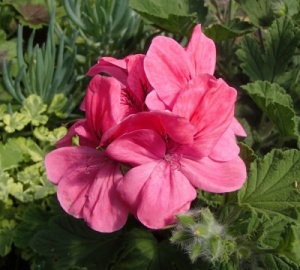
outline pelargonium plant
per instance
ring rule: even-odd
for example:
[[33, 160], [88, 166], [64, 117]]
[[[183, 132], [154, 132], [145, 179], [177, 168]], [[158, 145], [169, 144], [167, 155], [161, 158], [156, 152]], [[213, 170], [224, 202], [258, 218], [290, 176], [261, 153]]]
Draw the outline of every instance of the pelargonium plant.
[[[57, 193], [60, 204], [66, 212], [78, 218], [83, 218], [93, 230], [108, 233], [121, 229], [125, 224], [129, 214], [135, 216], [137, 220], [150, 229], [160, 229], [176, 224], [178, 215], [186, 213], [197, 196], [197, 189], [214, 193], [224, 193], [240, 189], [246, 180], [246, 167], [239, 155], [240, 150], [236, 141], [236, 136], [246, 136], [245, 131], [234, 115], [234, 108], [238, 92], [222, 79], [213, 77], [216, 63], [216, 48], [214, 42], [202, 33], [200, 25], [196, 25], [188, 45], [184, 48], [172, 38], [161, 36], [154, 38], [146, 54], [130, 55], [121, 60], [110, 57], [101, 57], [96, 64], [87, 73], [91, 78], [81, 109], [85, 112], [85, 119], [78, 120], [61, 140], [56, 143], [57, 149], [47, 155], [45, 161], [47, 174], [51, 182], [58, 186]], [[78, 143], [74, 146], [74, 137], [78, 138]]]

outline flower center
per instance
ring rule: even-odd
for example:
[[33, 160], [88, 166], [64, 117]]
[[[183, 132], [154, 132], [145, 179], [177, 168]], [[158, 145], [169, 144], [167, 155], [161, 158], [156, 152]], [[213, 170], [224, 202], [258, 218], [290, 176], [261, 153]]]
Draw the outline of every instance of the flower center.
[[180, 158], [181, 160], [181, 155], [180, 155], [176, 153], [172, 154], [169, 153], [164, 156], [164, 160], [169, 163], [171, 168], [174, 170], [179, 170], [181, 169]]

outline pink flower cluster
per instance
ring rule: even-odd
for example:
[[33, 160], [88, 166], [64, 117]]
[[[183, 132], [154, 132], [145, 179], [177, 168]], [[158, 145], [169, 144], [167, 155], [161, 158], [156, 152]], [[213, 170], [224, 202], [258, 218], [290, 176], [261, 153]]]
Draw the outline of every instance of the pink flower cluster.
[[[133, 214], [141, 223], [150, 228], [159, 229], [176, 222], [176, 215], [187, 211], [197, 194], [196, 189], [219, 193], [229, 192], [241, 188], [246, 178], [246, 168], [239, 155], [239, 148], [236, 142], [236, 135], [246, 136], [245, 132], [234, 116], [234, 109], [237, 93], [235, 89], [229, 86], [221, 79], [216, 79], [213, 75], [216, 62], [216, 51], [214, 43], [201, 32], [201, 25], [197, 25], [186, 49], [171, 38], [160, 36], [154, 38], [146, 55], [131, 55], [121, 60], [109, 57], [103, 57], [89, 70], [88, 75], [92, 76], [81, 108], [85, 113], [85, 119], [77, 121], [69, 130], [65, 137], [56, 143], [57, 149], [47, 155], [45, 161], [47, 174], [51, 182], [58, 186], [57, 194], [61, 205], [66, 212], [78, 218], [82, 218], [95, 230], [102, 232], [113, 232], [124, 226], [129, 213]], [[75, 135], [79, 138], [79, 146], [72, 145], [72, 139]]]

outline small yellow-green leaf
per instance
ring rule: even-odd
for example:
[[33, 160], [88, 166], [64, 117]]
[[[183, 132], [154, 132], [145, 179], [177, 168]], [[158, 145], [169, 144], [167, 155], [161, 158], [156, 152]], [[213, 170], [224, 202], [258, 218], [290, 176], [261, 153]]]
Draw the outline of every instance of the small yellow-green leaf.
[[50, 143], [54, 145], [54, 144], [64, 136], [65, 136], [67, 132], [67, 128], [63, 126], [58, 128], [57, 128], [53, 130], [53, 131], [49, 133], [48, 140]]
[[33, 131], [33, 134], [38, 140], [43, 141], [48, 141], [49, 132], [50, 132], [48, 128], [44, 126], [38, 126], [40, 127], [36, 127]]
[[4, 128], [6, 132], [11, 133], [15, 132], [17, 130], [19, 131], [23, 129], [30, 121], [30, 119], [25, 114], [17, 112], [14, 112], [13, 115], [5, 114], [3, 118], [3, 121], [5, 125], [5, 128]]
[[22, 152], [26, 155], [28, 155], [31, 160], [35, 162], [38, 162], [43, 160], [45, 155], [44, 151], [30, 138], [26, 138], [20, 137], [16, 139], [16, 143], [21, 150], [22, 148]]
[[10, 169], [17, 167], [19, 163], [23, 160], [23, 155], [22, 151], [18, 146], [16, 143], [16, 139], [9, 139], [6, 144], [2, 144], [0, 141], [0, 169], [4, 171]]
[[27, 115], [28, 119], [30, 119], [31, 124], [35, 126], [39, 126], [41, 124], [46, 124], [48, 120], [48, 116], [44, 115], [42, 115], [47, 109], [47, 105], [43, 103], [41, 98], [37, 95], [32, 95], [28, 96], [25, 100], [22, 108], [21, 111], [23, 114]]
[[63, 108], [66, 104], [68, 100], [64, 95], [65, 94], [59, 93], [61, 94], [56, 94], [53, 99], [48, 109], [48, 112], [49, 114], [54, 113], [59, 117], [62, 115], [62, 110]]

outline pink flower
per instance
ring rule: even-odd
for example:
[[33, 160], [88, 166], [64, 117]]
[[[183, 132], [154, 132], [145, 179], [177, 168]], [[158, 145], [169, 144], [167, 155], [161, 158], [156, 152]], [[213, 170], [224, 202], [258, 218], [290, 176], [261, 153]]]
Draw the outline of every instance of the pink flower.
[[184, 48], [171, 38], [160, 36], [154, 38], [145, 57], [144, 66], [146, 75], [150, 83], [153, 87], [155, 91], [151, 92], [148, 96], [146, 102], [148, 107], [154, 110], [164, 108], [171, 109], [178, 95], [187, 85], [190, 80], [197, 77], [202, 74], [213, 74], [214, 72], [216, 61], [216, 50], [214, 42], [205, 36], [201, 31], [201, 26], [197, 25], [193, 31], [192, 36], [187, 48]]
[[151, 228], [161, 228], [174, 222], [176, 214], [188, 210], [195, 195], [194, 187], [204, 190], [217, 193], [229, 192], [241, 188], [246, 178], [246, 169], [245, 165], [239, 156], [239, 148], [236, 143], [235, 135], [232, 126], [240, 131], [233, 117], [236, 94], [236, 90], [228, 85], [221, 79], [217, 80], [212, 75], [200, 75], [188, 83], [185, 88], [178, 96], [174, 104], [172, 113], [158, 111], [138, 114], [130, 117], [104, 134], [102, 139], [111, 142], [107, 148], [107, 153], [110, 157], [133, 167], [118, 184], [118, 190], [123, 198], [129, 205], [130, 209], [143, 224]]
[[97, 64], [92, 67], [88, 72], [87, 75], [94, 76], [99, 73], [105, 73], [111, 76], [119, 81], [122, 85], [121, 90], [121, 98], [120, 100], [121, 110], [120, 114], [122, 119], [126, 118], [128, 115], [148, 110], [145, 104], [146, 95], [153, 89], [149, 83], [144, 71], [144, 60], [145, 56], [141, 54], [135, 54], [137, 55], [132, 55], [120, 60], [110, 57], [104, 57], [99, 59]]
[[[93, 229], [103, 232], [110, 232], [120, 229], [125, 223], [129, 212], [133, 213], [141, 223], [150, 228], [159, 229], [175, 222], [177, 214], [187, 211], [196, 196], [196, 188], [217, 193], [229, 192], [241, 188], [246, 178], [246, 167], [239, 156], [239, 148], [236, 142], [236, 135], [245, 136], [243, 128], [234, 117], [234, 108], [237, 92], [221, 79], [213, 77], [216, 59], [215, 44], [201, 32], [201, 26], [197, 25], [194, 29], [189, 45], [184, 48], [172, 39], [165, 37], [155, 37], [146, 56], [138, 54], [120, 60], [110, 57], [100, 58], [97, 64], [89, 70], [88, 75], [93, 76], [80, 109], [85, 111], [86, 118], [78, 121], [72, 126], [66, 136], [56, 144], [59, 148], [48, 154], [45, 160], [49, 180], [58, 186], [58, 198], [64, 210], [78, 218], [83, 218]], [[72, 146], [72, 140], [75, 135], [79, 138], [79, 146]], [[121, 171], [121, 165], [128, 167], [128, 172], [123, 175]], [[104, 73], [112, 77], [104, 77], [97, 73]]]
[[150, 228], [158, 229], [174, 223], [176, 219], [175, 215], [188, 210], [192, 201], [196, 198], [196, 191], [189, 181], [181, 171], [181, 147], [191, 144], [193, 140], [193, 127], [183, 118], [164, 112], [145, 112], [129, 117], [116, 128], [112, 136], [116, 137], [106, 150], [108, 156], [133, 167], [118, 183], [118, 190], [124, 200], [129, 206], [132, 213], [145, 225]]
[[[45, 164], [48, 177], [50, 181], [58, 186], [57, 195], [61, 205], [66, 212], [78, 218], [82, 218], [94, 229], [101, 232], [113, 232], [123, 227], [127, 219], [128, 210], [116, 189], [116, 184], [121, 180], [122, 175], [119, 163], [108, 158], [105, 152], [97, 149], [100, 143], [103, 133], [115, 125], [119, 121], [120, 113], [120, 108], [116, 106], [119, 102], [121, 89], [120, 83], [113, 78], [104, 77], [97, 75], [92, 80], [89, 85], [85, 99], [85, 104], [86, 120], [80, 120], [71, 128], [69, 133], [58, 144], [61, 148], [55, 150], [48, 154], [45, 159]], [[80, 146], [70, 146], [74, 135], [79, 135]]]

